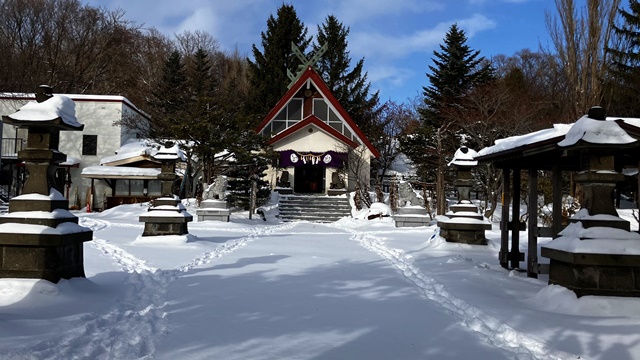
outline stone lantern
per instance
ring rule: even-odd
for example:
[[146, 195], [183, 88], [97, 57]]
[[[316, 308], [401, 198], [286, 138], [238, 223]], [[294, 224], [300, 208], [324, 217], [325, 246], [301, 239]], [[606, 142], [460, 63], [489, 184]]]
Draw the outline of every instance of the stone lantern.
[[174, 182], [177, 177], [175, 173], [176, 163], [180, 158], [177, 147], [174, 143], [169, 141], [158, 151], [154, 158], [161, 161], [161, 173], [157, 176], [161, 183], [162, 196], [153, 200], [153, 205], [146, 214], [139, 217], [139, 221], [145, 223], [144, 230], [142, 236], [177, 235], [184, 235], [188, 234], [188, 229], [187, 224], [192, 221], [193, 217], [188, 213], [178, 197], [172, 193], [172, 187]]
[[458, 194], [458, 202], [450, 207], [451, 211], [444, 215], [449, 219], [441, 219], [437, 222], [440, 229], [440, 235], [449, 242], [455, 242], [480, 245], [487, 245], [485, 230], [491, 230], [491, 223], [485, 219], [483, 215], [478, 212], [478, 208], [470, 201], [470, 192], [473, 182], [471, 169], [477, 165], [477, 161], [473, 159], [477, 156], [477, 152], [466, 147], [462, 147], [455, 152], [453, 160], [448, 164], [456, 170], [456, 179], [455, 183]]
[[70, 98], [60, 95], [53, 95], [50, 86], [40, 86], [36, 95], [36, 102], [28, 103], [15, 113], [3, 117], [4, 123], [28, 130], [26, 149], [18, 151], [18, 158], [24, 161], [28, 177], [23, 188], [22, 195], [12, 198], [9, 204], [9, 213], [0, 217], [0, 278], [37, 278], [58, 282], [61, 278], [84, 277], [83, 254], [83, 242], [92, 240], [92, 230], [78, 225], [78, 218], [68, 211], [68, 201], [55, 188], [55, 174], [56, 165], [66, 160], [66, 155], [58, 151], [60, 131], [82, 131], [84, 126], [77, 122], [75, 115], [75, 104]]
[[623, 180], [625, 176], [615, 171], [614, 154], [623, 149], [630, 149], [638, 141], [630, 136], [614, 121], [607, 121], [603, 109], [598, 106], [590, 110], [588, 114], [577, 121], [558, 145], [567, 153], [574, 152], [582, 158], [582, 169], [575, 179], [583, 188], [582, 209], [570, 219], [570, 224], [561, 232], [560, 236], [542, 247], [541, 255], [550, 259], [549, 274], [549, 283], [561, 285], [574, 291], [578, 296], [589, 295], [622, 296], [640, 296], [640, 284], [637, 280], [637, 276], [640, 272], [640, 255], [629, 250], [640, 247], [640, 235], [634, 232], [629, 232], [629, 223], [619, 217], [615, 209], [613, 193], [616, 183]]

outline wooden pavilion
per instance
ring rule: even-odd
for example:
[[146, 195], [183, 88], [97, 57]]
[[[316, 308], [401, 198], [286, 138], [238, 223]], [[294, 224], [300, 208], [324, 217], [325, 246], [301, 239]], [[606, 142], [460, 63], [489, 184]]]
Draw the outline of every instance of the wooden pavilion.
[[[586, 144], [580, 141], [579, 146], [568, 147], [560, 145], [574, 124], [558, 124], [551, 128], [520, 136], [515, 136], [497, 141], [495, 145], [481, 150], [476, 158], [481, 163], [490, 162], [503, 171], [502, 179], [504, 186], [502, 216], [500, 224], [501, 234], [501, 245], [499, 253], [499, 263], [505, 268], [516, 269], [520, 268], [520, 261], [524, 261], [524, 254], [519, 251], [519, 241], [520, 231], [527, 230], [528, 239], [527, 276], [537, 278], [539, 273], [549, 273], [549, 267], [539, 263], [537, 237], [548, 237], [557, 238], [564, 227], [562, 212], [562, 185], [563, 173], [584, 171], [594, 159], [602, 159], [606, 157], [612, 159], [612, 168], [619, 174], [626, 168], [640, 168], [640, 143], [635, 139], [640, 139], [640, 119], [606, 118], [606, 122], [613, 121], [629, 136], [634, 139], [632, 143]], [[552, 224], [550, 228], [542, 228], [537, 225], [538, 215], [530, 213], [526, 224], [520, 221], [520, 197], [522, 186], [522, 171], [528, 171], [528, 199], [538, 199], [538, 173], [542, 170], [552, 172], [553, 197]], [[592, 109], [587, 117], [605, 119], [603, 109], [597, 107]], [[613, 198], [598, 199], [613, 204]], [[510, 202], [512, 210], [510, 216], [509, 207]]]

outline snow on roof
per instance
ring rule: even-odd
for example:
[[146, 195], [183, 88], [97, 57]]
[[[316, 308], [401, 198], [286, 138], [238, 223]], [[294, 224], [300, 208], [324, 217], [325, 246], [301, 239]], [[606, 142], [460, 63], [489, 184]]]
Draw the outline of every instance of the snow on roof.
[[461, 147], [456, 151], [452, 160], [448, 165], [449, 166], [453, 165], [472, 166], [476, 166], [477, 162], [474, 158], [479, 155], [475, 150], [465, 147]]
[[495, 145], [487, 147], [479, 151], [477, 156], [483, 156], [504, 151], [539, 142], [553, 138], [563, 136], [570, 130], [572, 124], [554, 124], [552, 128], [545, 129], [527, 134], [509, 137], [502, 139], [495, 140]]
[[124, 144], [116, 151], [116, 155], [105, 157], [100, 160], [100, 165], [105, 164], [123, 160], [133, 158], [140, 156], [153, 156], [158, 150], [158, 146], [154, 144], [148, 140], [134, 139], [130, 139]]
[[[85, 101], [83, 102], [92, 101], [115, 102], [122, 102], [135, 111], [148, 118], [149, 116], [128, 100], [126, 97], [118, 95], [105, 95], [83, 94], [63, 94], [75, 101]], [[4, 92], [0, 92], [0, 98], [10, 99], [14, 99], [35, 100], [35, 93], [22, 93]]]
[[593, 144], [630, 144], [637, 140], [630, 136], [614, 121], [600, 120], [592, 119], [587, 116], [583, 116], [574, 124], [567, 133], [564, 139], [557, 144], [562, 147], [566, 147], [574, 145], [582, 140], [582, 141]]
[[73, 157], [67, 156], [67, 160], [59, 164], [59, 165], [64, 166], [71, 166], [76, 165], [81, 163], [81, 160], [77, 158]]
[[120, 178], [136, 177], [154, 179], [160, 174], [160, 168], [144, 168], [120, 166], [90, 166], [83, 169], [81, 175], [83, 177], [89, 177]]
[[77, 128], [81, 128], [84, 126], [78, 122], [75, 113], [75, 102], [68, 97], [63, 95], [53, 95], [52, 97], [43, 102], [28, 102], [16, 112], [7, 116], [10, 118], [15, 120], [36, 122], [53, 120], [59, 118], [67, 125]]

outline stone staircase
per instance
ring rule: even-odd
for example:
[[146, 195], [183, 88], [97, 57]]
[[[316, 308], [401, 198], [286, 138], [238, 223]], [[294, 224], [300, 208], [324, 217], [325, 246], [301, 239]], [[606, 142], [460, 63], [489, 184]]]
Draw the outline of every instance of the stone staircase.
[[344, 196], [306, 195], [280, 195], [279, 206], [280, 217], [284, 222], [305, 220], [312, 222], [331, 222], [336, 221], [342, 218], [351, 216], [351, 208], [348, 198]]

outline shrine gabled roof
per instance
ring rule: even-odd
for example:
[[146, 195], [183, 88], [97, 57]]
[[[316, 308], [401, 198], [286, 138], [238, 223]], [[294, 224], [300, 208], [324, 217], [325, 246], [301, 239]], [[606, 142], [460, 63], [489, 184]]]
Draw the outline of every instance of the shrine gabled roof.
[[[335, 97], [317, 72], [310, 65], [296, 82], [289, 89], [258, 126], [256, 130], [259, 134], [307, 83], [311, 82], [316, 89], [325, 100], [328, 101], [337, 112], [342, 121], [345, 122], [362, 143], [367, 147], [376, 158], [380, 156], [380, 154], [371, 143]], [[313, 123], [333, 136], [352, 147], [357, 147], [358, 144], [332, 128], [323, 121], [312, 115], [304, 119], [300, 122], [275, 135], [270, 139], [269, 143], [273, 143], [302, 129], [305, 124]]]
[[269, 141], [270, 144], [273, 144], [297, 132], [302, 129], [306, 126], [312, 124], [316, 126], [326, 132], [330, 135], [353, 148], [357, 148], [359, 144], [348, 138], [320, 119], [313, 115], [310, 116], [272, 137]]

